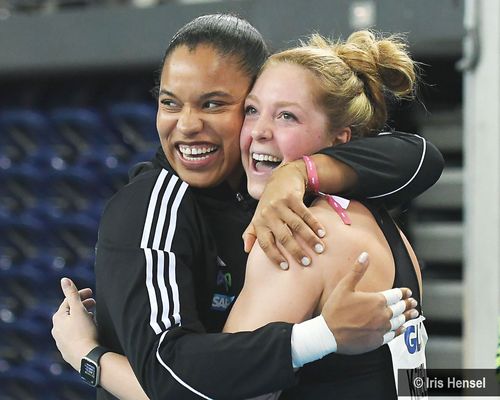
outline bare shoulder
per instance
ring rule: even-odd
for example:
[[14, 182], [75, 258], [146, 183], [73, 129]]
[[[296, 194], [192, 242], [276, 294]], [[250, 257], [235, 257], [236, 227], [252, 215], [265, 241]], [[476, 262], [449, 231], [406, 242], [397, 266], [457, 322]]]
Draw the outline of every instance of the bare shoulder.
[[326, 229], [327, 233], [324, 239], [326, 247], [325, 252], [317, 257], [317, 267], [321, 268], [325, 287], [324, 294], [329, 294], [337, 284], [351, 268], [358, 256], [365, 251], [370, 254], [370, 266], [365, 276], [358, 285], [359, 290], [370, 291], [377, 291], [391, 288], [394, 278], [394, 262], [390, 248], [382, 232], [370, 211], [362, 204], [356, 201], [350, 201], [347, 211], [351, 221], [351, 225], [346, 225], [339, 216], [325, 200], [318, 200], [310, 209], [314, 216], [319, 219]]

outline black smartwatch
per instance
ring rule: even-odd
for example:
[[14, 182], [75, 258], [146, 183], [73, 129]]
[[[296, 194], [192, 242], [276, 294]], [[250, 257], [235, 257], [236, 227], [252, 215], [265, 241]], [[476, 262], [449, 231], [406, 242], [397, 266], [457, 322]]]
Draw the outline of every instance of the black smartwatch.
[[80, 376], [85, 382], [91, 386], [95, 387], [99, 385], [100, 379], [100, 365], [99, 361], [103, 354], [111, 350], [101, 346], [97, 346], [86, 355], [81, 361]]

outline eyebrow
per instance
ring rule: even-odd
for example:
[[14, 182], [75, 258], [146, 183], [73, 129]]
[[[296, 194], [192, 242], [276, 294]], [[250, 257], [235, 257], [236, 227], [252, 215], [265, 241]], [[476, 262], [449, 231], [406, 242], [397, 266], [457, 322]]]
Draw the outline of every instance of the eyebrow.
[[[280, 108], [282, 107], [295, 106], [301, 109], [302, 110], [304, 110], [302, 106], [298, 103], [294, 102], [282, 101], [278, 101], [280, 102], [273, 103], [274, 106]], [[258, 103], [259, 103], [259, 100], [254, 94], [250, 93], [247, 97], [247, 99], [249, 99]]]
[[[205, 100], [216, 97], [221, 98], [233, 99], [232, 98], [232, 96], [226, 92], [222, 91], [214, 91], [206, 93], [205, 93], [200, 96], [200, 100]], [[165, 89], [161, 89], [159, 92], [159, 95], [165, 95], [177, 98], [177, 97], [174, 93], [170, 91]]]

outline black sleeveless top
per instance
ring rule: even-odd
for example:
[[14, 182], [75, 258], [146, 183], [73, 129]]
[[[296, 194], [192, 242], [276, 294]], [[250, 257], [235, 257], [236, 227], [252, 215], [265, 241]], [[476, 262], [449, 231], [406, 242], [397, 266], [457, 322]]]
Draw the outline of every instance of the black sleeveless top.
[[[284, 400], [301, 399], [333, 399], [337, 400], [356, 399], [388, 400], [397, 398], [397, 394], [391, 355], [388, 345], [384, 345], [371, 352], [359, 355], [351, 355], [331, 354], [318, 361], [307, 364], [298, 371], [299, 384], [284, 391], [279, 398]], [[411, 289], [414, 298], [420, 299], [420, 291], [416, 274], [409, 254], [398, 230], [394, 222], [386, 210], [373, 205], [367, 202], [363, 202], [364, 206], [368, 208], [375, 218], [389, 245], [395, 262], [395, 277], [392, 287], [407, 287]], [[417, 308], [420, 312], [420, 301]]]

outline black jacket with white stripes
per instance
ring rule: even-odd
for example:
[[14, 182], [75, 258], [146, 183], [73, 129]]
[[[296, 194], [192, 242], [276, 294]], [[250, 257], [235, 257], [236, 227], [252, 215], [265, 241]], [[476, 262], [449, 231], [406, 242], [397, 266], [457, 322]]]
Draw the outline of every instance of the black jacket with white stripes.
[[[291, 323], [272, 323], [256, 331], [231, 334], [214, 333], [221, 330], [233, 301], [243, 285], [246, 256], [242, 249], [241, 234], [250, 220], [255, 202], [249, 198], [244, 187], [237, 193], [224, 184], [215, 188], [202, 190], [189, 187], [176, 176], [160, 150], [157, 158], [137, 175], [109, 201], [101, 220], [96, 255], [96, 274], [97, 318], [100, 343], [118, 353], [126, 354], [144, 390], [152, 400], [204, 398], [231, 399], [245, 398], [282, 389], [295, 383], [290, 350]], [[378, 196], [391, 204], [401, 203], [424, 191], [438, 179], [443, 167], [442, 157], [437, 149], [418, 136], [395, 133], [390, 136], [359, 140], [323, 152], [349, 164], [358, 173], [359, 184], [351, 194], [357, 197]], [[97, 399], [114, 399], [110, 394], [99, 388]]]

